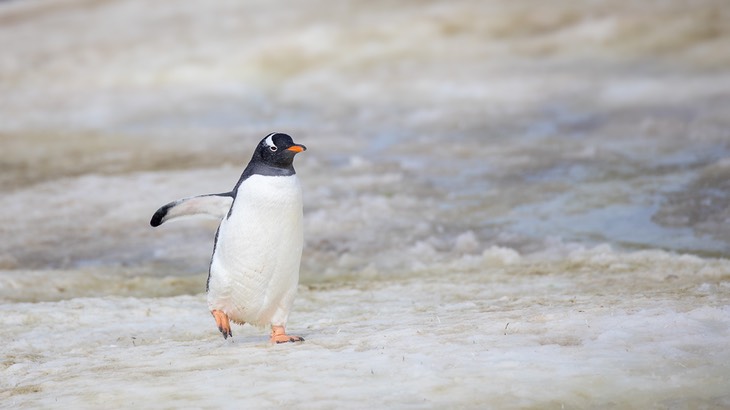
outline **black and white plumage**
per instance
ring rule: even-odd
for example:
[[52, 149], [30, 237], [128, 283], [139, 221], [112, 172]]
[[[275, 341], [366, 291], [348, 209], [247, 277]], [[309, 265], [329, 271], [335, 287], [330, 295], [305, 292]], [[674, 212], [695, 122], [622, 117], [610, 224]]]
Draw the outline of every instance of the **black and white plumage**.
[[153, 216], [150, 222], [153, 227], [171, 220], [190, 215], [209, 215], [220, 219], [210, 266], [207, 287], [209, 307], [224, 338], [231, 335], [229, 320], [240, 324], [247, 323], [257, 326], [271, 325], [273, 342], [302, 341], [302, 337], [286, 335], [285, 327], [298, 285], [300, 263], [303, 245], [303, 211], [301, 186], [293, 166], [293, 160], [296, 154], [306, 149], [303, 145], [295, 144], [289, 134], [273, 133], [266, 136], [257, 146], [252, 158], [232, 191], [180, 199], [163, 206]]

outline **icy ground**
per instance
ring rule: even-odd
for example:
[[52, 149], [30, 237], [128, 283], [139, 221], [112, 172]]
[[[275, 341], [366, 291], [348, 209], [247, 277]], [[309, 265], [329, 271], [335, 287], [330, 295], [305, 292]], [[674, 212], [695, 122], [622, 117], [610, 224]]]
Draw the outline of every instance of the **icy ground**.
[[469, 257], [407, 279], [302, 286], [290, 322], [290, 331], [307, 339], [300, 345], [269, 345], [265, 329], [235, 326], [233, 338], [226, 341], [217, 332], [202, 295], [153, 298], [116, 297], [71, 299], [56, 302], [1, 304], [3, 352], [2, 406], [9, 408], [63, 407], [186, 408], [375, 408], [721, 408], [730, 406], [728, 383], [730, 375], [730, 308], [728, 302], [730, 263], [651, 251], [622, 254], [603, 248], [567, 250], [561, 261], [547, 262], [521, 257], [509, 249], [487, 249], [480, 257]]
[[[292, 408], [730, 409], [730, 10], [726, 0], [600, 1], [398, 0], [349, 1], [217, 0], [156, 1], [136, 0], [16, 0], [0, 4], [0, 408]], [[271, 131], [287, 132], [309, 148], [295, 163], [304, 190], [305, 242], [299, 295], [290, 318], [289, 330], [306, 338], [304, 344], [269, 346], [267, 330], [235, 326], [233, 340], [221, 338], [205, 305], [203, 293], [216, 222], [195, 219], [152, 229], [148, 220], [158, 206], [181, 197], [232, 189], [256, 142]]]

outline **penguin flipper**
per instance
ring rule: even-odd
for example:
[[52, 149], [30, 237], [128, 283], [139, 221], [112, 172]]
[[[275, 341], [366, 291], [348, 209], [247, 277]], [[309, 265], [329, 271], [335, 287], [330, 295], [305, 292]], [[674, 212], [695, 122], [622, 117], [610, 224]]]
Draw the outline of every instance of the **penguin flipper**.
[[181, 217], [197, 215], [205, 215], [220, 219], [226, 216], [233, 202], [233, 192], [226, 192], [228, 193], [211, 194], [185, 198], [168, 203], [157, 210], [150, 221], [151, 226], [156, 227], [168, 221]]

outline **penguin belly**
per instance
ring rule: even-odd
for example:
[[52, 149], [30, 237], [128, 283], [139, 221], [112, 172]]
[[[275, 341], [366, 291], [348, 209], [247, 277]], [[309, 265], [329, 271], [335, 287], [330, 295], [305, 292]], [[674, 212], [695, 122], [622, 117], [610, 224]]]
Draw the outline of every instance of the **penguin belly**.
[[236, 198], [228, 216], [221, 221], [211, 262], [208, 286], [208, 304], [210, 309], [224, 311], [233, 322], [262, 326], [269, 325], [284, 326], [297, 290], [303, 243], [303, 213], [301, 187], [297, 176], [274, 176], [252, 175], [240, 184], [236, 193]]

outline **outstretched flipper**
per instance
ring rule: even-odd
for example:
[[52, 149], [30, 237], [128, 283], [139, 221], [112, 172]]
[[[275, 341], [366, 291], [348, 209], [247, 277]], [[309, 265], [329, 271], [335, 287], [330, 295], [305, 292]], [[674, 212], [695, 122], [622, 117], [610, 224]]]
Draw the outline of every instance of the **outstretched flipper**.
[[233, 192], [226, 192], [228, 193], [213, 194], [184, 198], [167, 204], [158, 209], [153, 216], [150, 222], [151, 226], [156, 227], [163, 223], [180, 217], [198, 215], [205, 215], [220, 219], [226, 216], [233, 203]]

